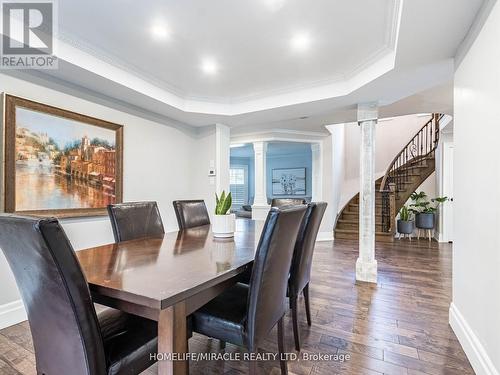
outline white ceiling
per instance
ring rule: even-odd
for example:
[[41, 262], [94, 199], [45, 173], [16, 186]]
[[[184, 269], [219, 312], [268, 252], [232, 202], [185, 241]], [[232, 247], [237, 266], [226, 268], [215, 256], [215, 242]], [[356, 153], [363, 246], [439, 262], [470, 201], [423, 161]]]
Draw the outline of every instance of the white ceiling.
[[[356, 103], [378, 100], [386, 116], [419, 112], [452, 111], [451, 86], [454, 70], [453, 59], [483, 4], [483, 0], [364, 0], [258, 0], [246, 1], [224, 0], [151, 0], [147, 2], [128, 0], [59, 0], [60, 69], [41, 73], [50, 81], [79, 88], [134, 109], [194, 126], [204, 126], [218, 122], [227, 124], [241, 132], [251, 129], [273, 127], [320, 131], [328, 123], [354, 120]], [[290, 50], [290, 38], [297, 32], [307, 32], [311, 38], [309, 50], [300, 52]], [[163, 21], [171, 32], [167, 40], [154, 40], [150, 34], [151, 25]], [[208, 76], [199, 69], [204, 56], [213, 57], [220, 66], [217, 74]]]
[[[279, 10], [269, 6], [270, 0], [237, 1], [233, 0], [154, 0], [146, 2], [125, 0], [100, 0], [60, 1], [60, 32], [64, 40], [102, 59], [106, 59], [184, 98], [229, 102], [243, 101], [251, 97], [273, 95], [277, 92], [344, 79], [375, 59], [390, 48], [395, 20], [394, 11], [396, 2], [392, 0], [313, 0], [285, 0]], [[294, 51], [289, 46], [290, 39], [296, 32], [308, 32], [312, 41], [309, 51], [302, 53]], [[204, 56], [212, 56], [221, 67], [216, 76], [208, 76], [200, 70], [200, 63]], [[156, 23], [165, 24], [171, 32], [168, 38], [157, 40], [151, 37], [150, 26]]]

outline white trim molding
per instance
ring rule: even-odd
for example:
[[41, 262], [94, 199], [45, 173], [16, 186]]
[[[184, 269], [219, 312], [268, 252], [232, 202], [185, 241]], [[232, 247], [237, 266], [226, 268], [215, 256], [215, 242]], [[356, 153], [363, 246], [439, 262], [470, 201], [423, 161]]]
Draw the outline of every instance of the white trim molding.
[[333, 230], [331, 231], [326, 231], [318, 232], [317, 239], [316, 237], [316, 242], [323, 242], [330, 241], [334, 241], [334, 239]]
[[450, 303], [449, 316], [449, 322], [474, 370], [479, 375], [500, 375], [499, 371], [495, 368], [493, 363], [485, 349], [482, 345], [480, 341], [454, 303]]
[[231, 144], [243, 144], [252, 143], [258, 141], [262, 141], [271, 142], [276, 141], [306, 143], [316, 143], [321, 142], [330, 134], [321, 132], [301, 131], [297, 131], [282, 129], [269, 129], [267, 130], [262, 130], [239, 134], [235, 134], [232, 131], [231, 138]]
[[22, 300], [17, 300], [12, 302], [0, 305], [0, 330], [5, 328], [19, 323], [27, 320], [27, 316]]

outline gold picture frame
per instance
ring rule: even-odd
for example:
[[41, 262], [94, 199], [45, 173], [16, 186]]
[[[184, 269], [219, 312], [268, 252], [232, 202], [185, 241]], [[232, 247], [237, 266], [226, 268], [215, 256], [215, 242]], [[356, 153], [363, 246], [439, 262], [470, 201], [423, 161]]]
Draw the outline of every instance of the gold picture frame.
[[3, 145], [4, 157], [4, 212], [26, 215], [64, 217], [101, 216], [107, 214], [106, 205], [112, 203], [121, 203], [123, 198], [123, 126], [85, 115], [11, 95], [4, 94], [3, 106], [4, 114], [4, 141]]

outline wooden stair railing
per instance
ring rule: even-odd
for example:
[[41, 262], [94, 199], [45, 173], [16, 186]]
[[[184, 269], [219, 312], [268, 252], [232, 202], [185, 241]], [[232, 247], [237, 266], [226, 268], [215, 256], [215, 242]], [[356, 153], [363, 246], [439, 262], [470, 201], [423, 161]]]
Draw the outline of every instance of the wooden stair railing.
[[395, 233], [394, 220], [396, 216], [397, 212], [396, 200], [399, 193], [405, 190], [405, 186], [410, 179], [410, 175], [411, 167], [415, 167], [422, 166], [430, 159], [434, 160], [436, 150], [439, 140], [439, 123], [444, 115], [440, 114], [433, 114], [431, 118], [415, 135], [393, 160], [389, 166], [382, 180], [380, 187], [380, 191], [382, 195], [382, 207], [381, 211], [382, 217], [382, 231], [388, 233]]

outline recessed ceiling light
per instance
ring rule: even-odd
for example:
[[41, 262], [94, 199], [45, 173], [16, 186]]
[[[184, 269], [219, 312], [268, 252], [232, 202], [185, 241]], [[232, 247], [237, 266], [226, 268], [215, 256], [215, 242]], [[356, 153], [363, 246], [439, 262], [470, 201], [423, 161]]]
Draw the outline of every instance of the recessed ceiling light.
[[283, 7], [285, 2], [285, 0], [262, 0], [271, 11], [277, 11]]
[[155, 39], [160, 40], [166, 39], [169, 37], [169, 33], [168, 29], [164, 24], [160, 23], [157, 23], [152, 26], [150, 30], [152, 35]]
[[212, 58], [211, 57], [207, 57], [202, 60], [201, 67], [202, 71], [207, 74], [211, 75], [216, 74], [218, 70], [218, 66], [216, 61]]
[[292, 36], [290, 43], [292, 49], [296, 51], [304, 51], [308, 49], [311, 43], [311, 39], [308, 33], [304, 32], [299, 32]]

